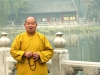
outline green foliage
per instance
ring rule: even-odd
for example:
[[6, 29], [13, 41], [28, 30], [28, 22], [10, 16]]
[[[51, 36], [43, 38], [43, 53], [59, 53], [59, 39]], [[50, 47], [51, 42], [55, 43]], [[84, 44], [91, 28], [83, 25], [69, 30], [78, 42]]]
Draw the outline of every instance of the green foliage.
[[64, 34], [68, 34], [66, 35], [73, 34], [81, 34], [79, 33], [83, 34], [81, 33], [86, 33], [99, 32], [100, 30], [100, 26], [77, 26], [75, 27], [69, 27], [55, 28], [44, 28], [46, 27], [42, 28], [44, 27], [41, 28], [37, 28], [37, 32], [38, 31], [46, 35], [53, 35], [54, 33], [54, 35], [58, 32], [62, 32]]
[[[99, 33], [100, 31], [100, 26], [77, 26], [75, 27], [59, 27], [61, 28], [51, 27], [52, 28], [48, 27], [43, 27], [37, 28], [37, 31], [42, 33], [47, 36], [53, 38], [55, 36], [56, 36], [57, 31], [58, 32], [62, 32], [64, 34], [62, 35], [68, 36], [66, 35], [77, 34], [86, 34], [95, 33]], [[0, 30], [0, 32], [1, 34], [3, 30], [4, 31], [9, 34], [8, 35], [8, 36], [11, 40], [12, 41], [14, 40], [12, 39], [16, 38], [14, 37], [21, 33], [25, 31], [24, 27], [23, 30], [21, 27], [20, 29], [16, 28], [10, 28], [12, 29], [8, 29]]]
[[87, 18], [91, 19], [92, 21], [95, 17], [96, 20], [100, 20], [99, 14], [100, 12], [100, 1], [98, 0], [88, 0], [86, 1], [87, 11]]
[[9, 14], [12, 13], [16, 13], [16, 17], [18, 15], [19, 9], [24, 8], [27, 6], [27, 2], [30, 0], [0, 0], [0, 27], [1, 29], [4, 25], [5, 24], [7, 23], [7, 19]]

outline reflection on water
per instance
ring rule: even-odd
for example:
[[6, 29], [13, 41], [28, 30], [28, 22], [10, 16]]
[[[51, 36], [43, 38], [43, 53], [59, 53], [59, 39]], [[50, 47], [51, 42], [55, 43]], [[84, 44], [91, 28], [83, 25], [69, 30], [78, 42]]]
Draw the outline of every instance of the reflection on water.
[[68, 49], [69, 53], [70, 60], [75, 60], [86, 61], [99, 62], [100, 61], [99, 56], [100, 58], [100, 37], [99, 39], [100, 35], [100, 34], [87, 34], [83, 35], [78, 35], [78, 41], [77, 39], [78, 43], [79, 44], [73, 45], [67, 45], [66, 48]]

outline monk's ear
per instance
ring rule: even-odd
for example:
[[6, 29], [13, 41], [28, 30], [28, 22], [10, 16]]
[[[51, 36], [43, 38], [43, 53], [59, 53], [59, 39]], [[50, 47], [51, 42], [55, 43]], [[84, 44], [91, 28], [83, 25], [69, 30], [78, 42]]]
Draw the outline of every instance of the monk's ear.
[[36, 25], [37, 27], [37, 24]]

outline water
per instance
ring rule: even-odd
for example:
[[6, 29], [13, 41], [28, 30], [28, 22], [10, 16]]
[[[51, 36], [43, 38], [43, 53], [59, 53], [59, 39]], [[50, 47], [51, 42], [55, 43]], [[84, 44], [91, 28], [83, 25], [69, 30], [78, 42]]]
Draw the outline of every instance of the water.
[[66, 48], [68, 49], [69, 53], [69, 59], [72, 60], [86, 61], [99, 62], [100, 62], [100, 58], [99, 60], [100, 54], [99, 55], [100, 51], [100, 37], [99, 39], [100, 35], [98, 32], [98, 34], [96, 33], [97, 34], [93, 33], [91, 34], [86, 34], [82, 35], [84, 34], [80, 35], [76, 35], [78, 36], [77, 43], [78, 44], [71, 45], [67, 45]]

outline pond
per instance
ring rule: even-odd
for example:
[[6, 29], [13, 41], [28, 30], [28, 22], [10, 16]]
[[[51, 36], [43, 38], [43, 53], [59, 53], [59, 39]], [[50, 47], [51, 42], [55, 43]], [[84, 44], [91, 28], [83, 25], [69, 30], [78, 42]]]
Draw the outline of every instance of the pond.
[[[89, 33], [85, 34], [76, 34], [64, 35], [64, 33], [62, 37], [66, 40], [66, 47], [65, 47], [69, 52], [69, 60], [72, 60], [85, 61], [100, 62], [100, 58], [99, 60], [100, 56], [100, 33]], [[51, 36], [47, 36], [50, 41], [51, 41], [52, 45], [55, 45], [53, 44], [53, 40], [57, 37], [54, 36], [50, 37]], [[50, 40], [51, 38], [52, 40], [52, 41]], [[52, 47], [56, 48], [54, 46]]]
[[100, 61], [99, 57], [100, 59], [100, 37], [99, 39], [100, 35], [100, 34], [97, 34], [94, 33], [90, 34], [78, 35], [78, 44], [76, 45], [67, 45], [66, 48], [68, 49], [69, 53], [70, 60], [75, 60], [86, 61], [99, 62]]

